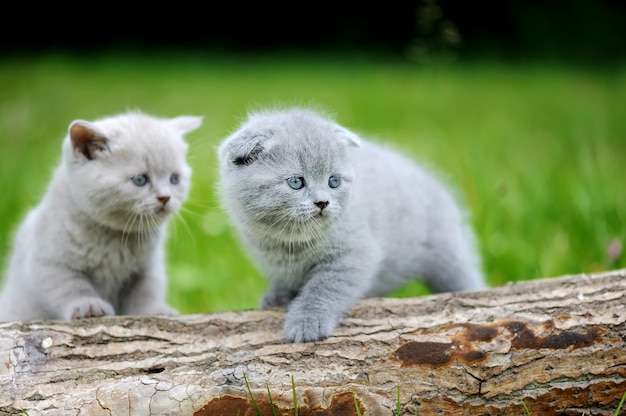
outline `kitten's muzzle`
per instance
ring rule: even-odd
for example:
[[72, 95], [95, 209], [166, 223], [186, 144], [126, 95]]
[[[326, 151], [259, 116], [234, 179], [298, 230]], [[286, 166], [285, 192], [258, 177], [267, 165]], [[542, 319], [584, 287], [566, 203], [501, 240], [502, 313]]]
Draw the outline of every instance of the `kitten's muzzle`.
[[169, 214], [171, 210], [168, 208], [171, 208], [171, 205], [167, 205], [169, 201], [172, 198], [169, 196], [157, 196], [157, 200], [162, 204], [156, 208], [156, 213], [159, 214], [165, 214], [165, 215]]

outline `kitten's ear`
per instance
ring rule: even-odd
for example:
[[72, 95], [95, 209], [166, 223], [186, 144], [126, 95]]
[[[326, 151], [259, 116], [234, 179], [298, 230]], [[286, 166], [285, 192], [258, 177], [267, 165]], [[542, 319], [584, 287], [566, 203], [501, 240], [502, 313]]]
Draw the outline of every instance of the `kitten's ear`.
[[262, 152], [267, 149], [268, 141], [268, 137], [261, 134], [248, 132], [241, 133], [238, 133], [230, 139], [223, 143], [219, 150], [220, 158], [227, 160], [235, 165], [247, 165], [257, 160]]
[[203, 121], [203, 117], [195, 116], [180, 116], [168, 120], [168, 122], [172, 127], [183, 135], [192, 131], [200, 127]]
[[335, 131], [339, 136], [340, 137], [345, 140], [348, 145], [356, 147], [360, 147], [361, 145], [361, 140], [358, 135], [342, 127], [338, 127]]
[[89, 160], [93, 160], [95, 157], [97, 152], [109, 149], [108, 148], [108, 138], [93, 124], [83, 120], [75, 120], [70, 124], [69, 133], [73, 148]]

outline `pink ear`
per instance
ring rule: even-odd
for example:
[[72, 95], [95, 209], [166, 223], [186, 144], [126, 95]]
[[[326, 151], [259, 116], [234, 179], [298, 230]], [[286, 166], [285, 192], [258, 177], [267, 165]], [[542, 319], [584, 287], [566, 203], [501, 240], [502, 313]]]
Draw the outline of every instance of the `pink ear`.
[[72, 144], [74, 148], [89, 160], [93, 160], [97, 152], [108, 149], [107, 145], [108, 139], [95, 126], [88, 122], [81, 120], [76, 120], [70, 126], [69, 131]]

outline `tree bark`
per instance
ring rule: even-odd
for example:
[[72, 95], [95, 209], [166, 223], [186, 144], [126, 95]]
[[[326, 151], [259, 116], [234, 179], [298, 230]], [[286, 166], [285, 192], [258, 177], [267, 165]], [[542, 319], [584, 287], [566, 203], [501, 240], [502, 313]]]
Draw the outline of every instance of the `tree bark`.
[[163, 317], [139, 317], [121, 316], [71, 321], [16, 322], [0, 324], [0, 414], [59, 415], [258, 415], [289, 415], [311, 415], [357, 415], [357, 406], [362, 415], [524, 415], [528, 406], [531, 415], [613, 415], [626, 388], [626, 269], [594, 274], [586, 274], [516, 283], [475, 293], [440, 294], [413, 298], [379, 298], [364, 300], [355, 307], [330, 338], [316, 343], [285, 344], [282, 331], [284, 309], [243, 311]]

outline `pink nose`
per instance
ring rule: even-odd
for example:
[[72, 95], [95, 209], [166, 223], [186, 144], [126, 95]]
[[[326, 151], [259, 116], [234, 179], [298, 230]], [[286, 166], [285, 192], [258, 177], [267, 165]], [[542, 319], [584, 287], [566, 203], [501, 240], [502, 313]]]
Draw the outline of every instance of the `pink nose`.
[[169, 200], [170, 200], [170, 196], [158, 196], [157, 199], [164, 205], [166, 205]]

